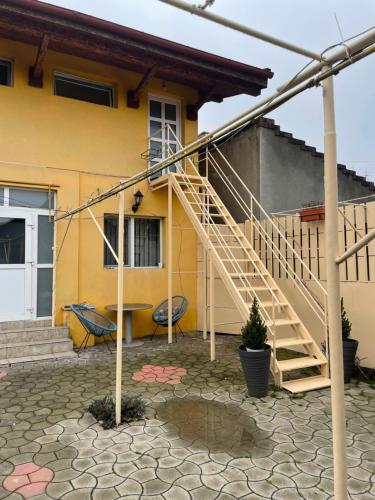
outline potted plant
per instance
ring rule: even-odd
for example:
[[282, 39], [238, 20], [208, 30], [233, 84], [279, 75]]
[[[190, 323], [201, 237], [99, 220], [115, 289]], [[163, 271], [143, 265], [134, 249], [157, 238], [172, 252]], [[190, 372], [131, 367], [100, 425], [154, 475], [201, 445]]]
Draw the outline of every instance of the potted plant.
[[249, 396], [261, 398], [266, 396], [268, 392], [268, 386], [270, 366], [271, 348], [267, 343], [267, 327], [260, 316], [258, 303], [256, 298], [254, 298], [249, 319], [241, 330], [242, 336], [242, 344], [239, 348], [239, 354], [246, 381]]
[[347, 316], [346, 311], [344, 307], [343, 298], [341, 298], [341, 318], [342, 328], [343, 350], [344, 379], [344, 383], [349, 383], [351, 375], [354, 369], [355, 359], [358, 347], [358, 341], [354, 339], [349, 338], [350, 336], [352, 325]]

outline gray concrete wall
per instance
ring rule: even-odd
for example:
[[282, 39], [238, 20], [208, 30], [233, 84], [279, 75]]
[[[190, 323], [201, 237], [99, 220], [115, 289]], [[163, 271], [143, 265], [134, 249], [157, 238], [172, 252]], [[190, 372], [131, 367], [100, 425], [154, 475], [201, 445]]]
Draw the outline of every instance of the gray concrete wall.
[[[259, 149], [259, 129], [254, 127], [236, 136], [227, 142], [220, 145], [220, 150], [228, 160], [232, 166], [257, 199], [259, 199], [260, 193]], [[223, 182], [216, 173], [214, 168], [210, 167], [209, 174], [209, 179], [222, 200], [237, 222], [243, 222], [248, 219], [244, 212]], [[213, 155], [223, 170], [227, 179], [239, 192], [244, 200], [248, 200], [249, 196], [234, 175], [230, 171], [218, 154]], [[201, 172], [203, 173], [203, 164], [201, 164]]]
[[[323, 158], [312, 154], [308, 151], [302, 149], [299, 145], [289, 142], [286, 137], [276, 135], [274, 130], [266, 128], [259, 127], [260, 137], [260, 162], [261, 166], [260, 183], [261, 203], [268, 213], [298, 208], [311, 201], [324, 201], [324, 188], [323, 175], [324, 167]], [[339, 168], [338, 172], [339, 200], [345, 200], [374, 194], [371, 190], [351, 175], [343, 173]]]

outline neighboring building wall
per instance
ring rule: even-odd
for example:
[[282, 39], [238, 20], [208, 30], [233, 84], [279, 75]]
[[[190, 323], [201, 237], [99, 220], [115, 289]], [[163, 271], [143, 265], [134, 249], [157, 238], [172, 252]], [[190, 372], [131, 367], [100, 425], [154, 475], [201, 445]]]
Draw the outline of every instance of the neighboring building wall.
[[[261, 168], [260, 181], [261, 203], [266, 212], [273, 213], [298, 208], [309, 202], [324, 202], [324, 184], [323, 180], [324, 170], [324, 157], [322, 153], [312, 152], [303, 149], [303, 146], [289, 141], [287, 136], [277, 134], [274, 129], [259, 127], [260, 137], [260, 162]], [[338, 175], [339, 201], [367, 196], [373, 193], [375, 189], [370, 189], [353, 175], [349, 174], [347, 170], [343, 171], [339, 166]]]
[[[324, 202], [324, 185], [323, 181], [324, 161], [324, 155], [312, 147], [306, 145], [304, 141], [296, 139], [290, 133], [282, 132], [273, 120], [262, 119], [240, 131], [229, 139], [225, 139], [218, 143], [218, 147], [267, 213], [275, 213], [298, 208], [309, 202]], [[345, 200], [368, 196], [375, 193], [375, 185], [342, 165], [338, 165], [339, 200]], [[214, 168], [210, 166], [209, 175], [216, 190], [238, 223], [243, 222], [246, 218], [243, 211], [233, 197], [223, 185], [222, 179], [218, 178]], [[246, 201], [246, 192], [216, 152], [215, 157], [231, 183], [240, 193]]]
[[[146, 168], [147, 164], [139, 155], [147, 149], [148, 125], [147, 92], [182, 101], [182, 142], [192, 141], [197, 136], [197, 123], [185, 120], [186, 103], [194, 100], [194, 90], [179, 85], [152, 79], [149, 86], [142, 95], [139, 110], [126, 107], [126, 91], [137, 86], [142, 75], [49, 51], [44, 66], [44, 87], [40, 89], [28, 86], [28, 68], [35, 61], [36, 47], [0, 39], [0, 57], [15, 60], [14, 87], [0, 86], [1, 117], [0, 128], [0, 184], [57, 190], [57, 208], [60, 212], [78, 206], [91, 196], [111, 187], [122, 178], [128, 177]], [[103, 239], [86, 211], [72, 220], [58, 262], [56, 278], [56, 324], [63, 324], [62, 305], [86, 301], [93, 303], [103, 312], [105, 305], [116, 302], [117, 269], [105, 269], [103, 265]], [[145, 302], [155, 306], [167, 297], [166, 230], [167, 201], [166, 190], [151, 192], [147, 181], [135, 186], [145, 195], [137, 216], [155, 216], [163, 218], [163, 267], [159, 269], [124, 269], [124, 301]], [[173, 245], [175, 253], [174, 271], [182, 271], [174, 280], [174, 294], [182, 293], [188, 297], [190, 305], [188, 312], [182, 320], [182, 329], [189, 330], [196, 329], [196, 237], [194, 231], [186, 238], [186, 230], [191, 227], [180, 204], [175, 200], [174, 213], [175, 225]], [[118, 101], [116, 109], [53, 95], [52, 74], [56, 70], [116, 85]], [[152, 310], [134, 313], [134, 332], [136, 337], [149, 334], [153, 328], [151, 317]], [[104, 213], [118, 213], [118, 198], [113, 197], [92, 208], [102, 226]], [[71, 333], [76, 344], [81, 342], [83, 332], [76, 320], [71, 316]], [[68, 221], [57, 222], [57, 245], [59, 249], [68, 225]], [[134, 190], [130, 189], [126, 193], [125, 215], [133, 215], [131, 208]], [[177, 251], [182, 244], [183, 252]]]

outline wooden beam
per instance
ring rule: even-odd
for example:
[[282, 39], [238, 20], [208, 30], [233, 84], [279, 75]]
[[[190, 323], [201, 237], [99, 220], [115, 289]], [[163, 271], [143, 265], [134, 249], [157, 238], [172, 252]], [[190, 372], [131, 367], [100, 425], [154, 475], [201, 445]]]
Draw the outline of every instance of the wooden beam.
[[156, 66], [152, 66], [144, 75], [140, 82], [135, 90], [128, 90], [127, 97], [127, 106], [131, 108], [135, 108], [135, 109], [139, 108], [139, 99], [140, 95], [143, 90], [148, 84], [150, 80], [154, 74], [156, 70]]
[[43, 88], [43, 65], [46, 54], [48, 49], [49, 41], [49, 35], [44, 34], [40, 43], [36, 59], [35, 64], [29, 68], [29, 85], [36, 87]]
[[201, 107], [207, 102], [212, 101], [220, 103], [224, 99], [215, 97], [214, 96], [215, 89], [211, 88], [205, 93], [200, 95], [198, 101], [194, 104], [188, 104], [186, 108], [186, 112], [187, 112], [186, 116], [188, 120], [192, 121], [196, 121], [198, 118], [198, 112]]

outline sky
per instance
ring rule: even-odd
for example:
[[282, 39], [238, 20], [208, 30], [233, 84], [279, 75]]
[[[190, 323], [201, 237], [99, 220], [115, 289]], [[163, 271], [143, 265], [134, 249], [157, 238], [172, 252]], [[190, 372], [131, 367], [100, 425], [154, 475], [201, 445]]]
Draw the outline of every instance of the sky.
[[[254, 105], [258, 101], [271, 94], [283, 83], [287, 81], [308, 62], [306, 58], [181, 11], [155, 0], [48, 0], [53, 4], [69, 8], [210, 52], [259, 67], [270, 67], [275, 74], [267, 89], [259, 97], [239, 96], [225, 99], [223, 103], [208, 103], [199, 111], [199, 131], [210, 131]], [[258, 30], [319, 53], [327, 47], [342, 41], [335, 16], [336, 16], [345, 40], [375, 25], [375, 0], [216, 0], [209, 10]], [[336, 115], [338, 161], [375, 182], [375, 53], [368, 57], [346, 69], [334, 78]], [[323, 121], [321, 88], [315, 88], [305, 92], [267, 116], [274, 119], [281, 128], [323, 152]], [[204, 0], [194, 0], [196, 4]]]

